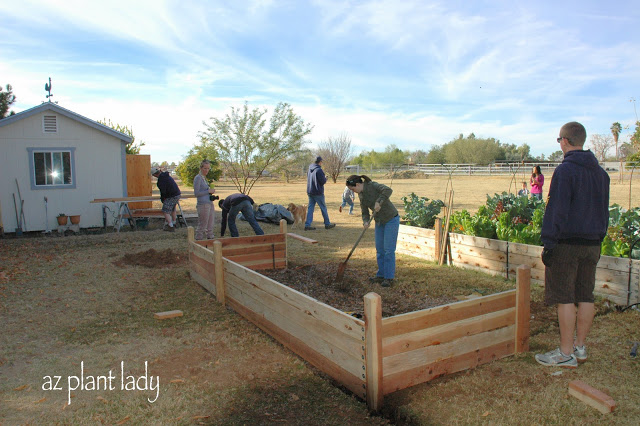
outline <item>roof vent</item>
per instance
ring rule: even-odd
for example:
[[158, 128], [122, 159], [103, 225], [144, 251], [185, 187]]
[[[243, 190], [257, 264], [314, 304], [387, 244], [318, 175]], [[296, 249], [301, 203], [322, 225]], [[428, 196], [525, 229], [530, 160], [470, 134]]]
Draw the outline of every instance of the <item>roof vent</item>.
[[53, 115], [44, 115], [43, 120], [43, 128], [45, 133], [57, 133], [57, 116]]

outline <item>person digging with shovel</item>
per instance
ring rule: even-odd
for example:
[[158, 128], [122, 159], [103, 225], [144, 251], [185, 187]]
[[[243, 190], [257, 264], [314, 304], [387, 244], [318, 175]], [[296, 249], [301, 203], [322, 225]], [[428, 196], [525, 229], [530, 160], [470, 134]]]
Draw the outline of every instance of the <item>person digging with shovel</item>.
[[395, 277], [395, 254], [400, 221], [398, 211], [389, 199], [393, 191], [390, 187], [373, 181], [365, 175], [352, 175], [347, 178], [346, 185], [358, 195], [362, 213], [363, 224], [366, 230], [369, 226], [371, 221], [370, 210], [372, 210], [375, 223], [375, 242], [378, 270], [375, 276], [368, 279], [373, 283], [379, 283], [384, 287], [389, 287], [393, 285]]

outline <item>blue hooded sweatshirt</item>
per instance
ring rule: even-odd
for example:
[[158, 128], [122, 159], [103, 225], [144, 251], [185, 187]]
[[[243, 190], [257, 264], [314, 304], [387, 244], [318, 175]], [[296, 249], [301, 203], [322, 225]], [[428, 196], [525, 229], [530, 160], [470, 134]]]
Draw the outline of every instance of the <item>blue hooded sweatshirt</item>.
[[555, 170], [550, 184], [549, 197], [543, 220], [541, 238], [545, 248], [552, 249], [559, 243], [585, 245], [599, 245], [605, 237], [608, 228], [609, 214], [609, 190], [610, 180], [608, 174], [600, 167], [596, 158], [591, 151], [575, 150], [566, 153], [563, 162]]
[[324, 195], [324, 185], [327, 180], [325, 175], [320, 165], [315, 163], [314, 163], [309, 166], [307, 177], [308, 177], [307, 184], [307, 193], [310, 195]]

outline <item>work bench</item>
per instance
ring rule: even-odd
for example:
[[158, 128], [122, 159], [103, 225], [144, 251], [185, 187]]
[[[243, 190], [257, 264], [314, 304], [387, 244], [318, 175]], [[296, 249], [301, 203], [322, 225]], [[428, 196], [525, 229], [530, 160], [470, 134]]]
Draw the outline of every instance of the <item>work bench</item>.
[[[165, 217], [161, 209], [129, 209], [129, 203], [136, 202], [161, 201], [161, 196], [137, 196], [133, 197], [96, 198], [89, 203], [102, 203], [103, 224], [106, 229], [107, 223], [107, 208], [106, 203], [114, 203], [118, 209], [114, 221], [114, 228], [119, 233], [123, 220], [127, 220], [132, 230], [136, 230], [136, 218], [161, 217]], [[186, 219], [181, 207], [180, 202], [177, 203], [177, 216], [176, 220], [179, 226], [187, 226]], [[181, 195], [179, 199], [197, 198], [192, 194]]]

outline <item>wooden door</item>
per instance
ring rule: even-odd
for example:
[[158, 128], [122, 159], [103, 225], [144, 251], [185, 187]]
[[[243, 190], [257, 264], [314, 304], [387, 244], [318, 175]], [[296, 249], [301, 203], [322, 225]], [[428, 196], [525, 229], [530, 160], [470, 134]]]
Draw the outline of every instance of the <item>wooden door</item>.
[[[152, 196], [152, 187], [150, 171], [151, 167], [150, 155], [127, 155], [126, 156], [127, 186], [128, 197], [139, 196]], [[129, 207], [132, 209], [148, 209], [152, 208], [152, 201], [147, 202], [141, 202], [129, 203]]]

